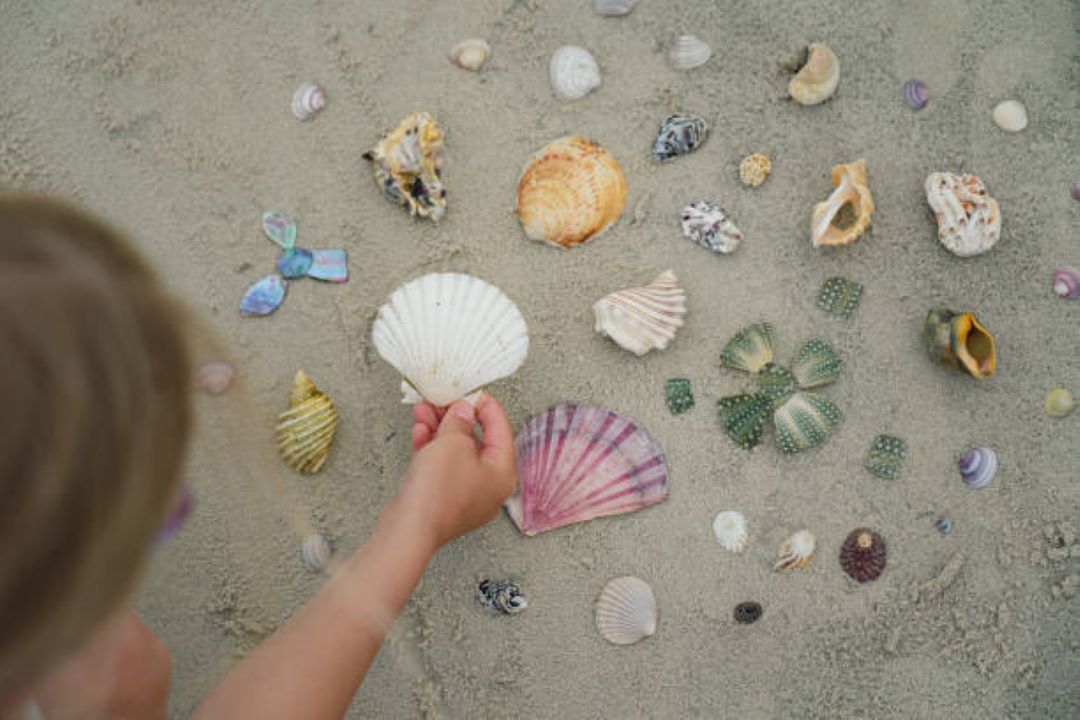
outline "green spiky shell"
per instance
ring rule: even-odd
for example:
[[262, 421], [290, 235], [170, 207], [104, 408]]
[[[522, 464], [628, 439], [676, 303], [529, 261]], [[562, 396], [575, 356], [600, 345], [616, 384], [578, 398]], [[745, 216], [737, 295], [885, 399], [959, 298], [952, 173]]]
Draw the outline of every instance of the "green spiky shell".
[[721, 398], [718, 403], [721, 421], [730, 437], [742, 448], [747, 449], [755, 447], [760, 441], [765, 423], [772, 406], [770, 399], [762, 393], [752, 395], [745, 394]]
[[893, 480], [897, 478], [907, 451], [906, 442], [902, 439], [888, 435], [882, 434], [876, 437], [864, 463], [865, 468], [874, 475], [883, 479]]
[[819, 307], [833, 314], [847, 319], [854, 313], [859, 304], [863, 290], [863, 285], [842, 277], [832, 277], [825, 281], [820, 290], [818, 302]]
[[773, 350], [772, 346], [773, 328], [770, 323], [758, 323], [746, 327], [739, 331], [726, 345], [720, 355], [720, 362], [722, 366], [752, 373], [756, 373], [765, 365], [773, 360]]
[[797, 392], [782, 405], [775, 410], [773, 418], [777, 436], [777, 442], [782, 452], [789, 454], [798, 452], [824, 443], [831, 429], [842, 417], [838, 408], [825, 397], [810, 392]]
[[795, 377], [786, 369], [773, 363], [767, 363], [758, 374], [759, 391], [768, 397], [773, 407], [780, 405], [788, 399], [797, 389]]
[[806, 342], [799, 352], [792, 367], [792, 374], [800, 387], [805, 388], [819, 387], [833, 382], [839, 375], [842, 360], [830, 346], [821, 340], [813, 339]]
[[673, 415], [678, 415], [688, 411], [694, 407], [695, 401], [692, 392], [690, 380], [682, 378], [673, 378], [667, 380], [665, 384], [665, 392], [666, 404]]

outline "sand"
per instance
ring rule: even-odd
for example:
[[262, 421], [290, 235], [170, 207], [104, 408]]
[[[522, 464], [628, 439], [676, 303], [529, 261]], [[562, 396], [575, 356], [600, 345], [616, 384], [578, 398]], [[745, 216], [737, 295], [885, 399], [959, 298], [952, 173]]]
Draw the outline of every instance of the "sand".
[[[627, 18], [601, 19], [586, 0], [463, 0], [455, 2], [75, 2], [2, 0], [0, 10], [0, 185], [72, 198], [122, 226], [235, 354], [255, 409], [202, 397], [200, 429], [188, 471], [200, 503], [191, 524], [173, 545], [159, 551], [136, 605], [174, 652], [173, 715], [184, 718], [221, 675], [313, 593], [322, 578], [300, 563], [301, 534], [318, 527], [343, 555], [361, 543], [408, 462], [409, 409], [399, 404], [398, 378], [370, 346], [370, 326], [380, 302], [403, 280], [437, 269], [468, 271], [498, 284], [521, 306], [534, 339], [527, 362], [515, 376], [492, 387], [517, 424], [554, 402], [569, 400], [606, 405], [640, 419], [666, 449], [674, 488], [667, 504], [526, 539], [503, 517], [438, 554], [353, 704], [349, 718], [440, 717], [1061, 718], [1080, 715], [1079, 415], [1053, 420], [1041, 411], [1043, 394], [1059, 384], [1080, 392], [1080, 306], [1054, 297], [1048, 277], [1058, 265], [1080, 265], [1075, 235], [1080, 205], [1068, 195], [1077, 175], [1080, 9], [1068, 1], [757, 3], [643, 0]], [[745, 378], [717, 366], [718, 351], [737, 328], [759, 319], [774, 322], [782, 362], [811, 336], [833, 343], [846, 361], [842, 378], [825, 391], [846, 417], [824, 447], [795, 457], [780, 456], [770, 434], [753, 453], [737, 449], [717, 424], [715, 401], [749, 386]], [[626, 214], [610, 232], [583, 248], [564, 253], [525, 240], [513, 214], [515, 181], [525, 159], [549, 140], [571, 132], [605, 143], [623, 165], [631, 189]], [[408, 113], [431, 111], [446, 129], [445, 176], [451, 208], [441, 225], [415, 221], [380, 195], [360, 154]], [[305, 479], [245, 460], [227, 429], [249, 428], [265, 451], [295, 370], [302, 367], [334, 397], [342, 417], [336, 448], [322, 474]], [[670, 266], [690, 295], [688, 321], [668, 350], [638, 359], [593, 332], [590, 305], [611, 290], [646, 282]], [[303, 246], [348, 248], [352, 275], [346, 286], [293, 282], [284, 306], [269, 319], [241, 319], [236, 306], [245, 287], [274, 266], [275, 248], [260, 234], [259, 217], [268, 208], [295, 212]], [[992, 253], [963, 261], [941, 248], [922, 190], [924, 177], [936, 169], [977, 173], [1002, 205], [1005, 231]], [[809, 242], [810, 207], [829, 193], [831, 165], [865, 156], [878, 209], [871, 232], [844, 250], [814, 251]], [[1000, 373], [984, 384], [931, 362], [919, 344], [923, 317], [938, 305], [976, 312], [999, 340]], [[628, 573], [652, 583], [662, 611], [658, 635], [628, 649], [609, 646], [594, 631], [592, 603], [606, 580]], [[826, 105], [807, 109], [785, 100], [786, 65], [814, 40], [827, 41], [843, 63], [839, 91]], [[676, 216], [683, 203], [718, 198], [747, 237], [735, 255], [715, 256], [681, 238]], [[548, 87], [547, 59], [562, 44], [585, 45], [602, 65], [603, 87], [575, 103], [556, 101]], [[678, 108], [707, 116], [713, 136], [699, 152], [658, 167], [647, 154], [661, 117]], [[843, 576], [835, 559], [846, 532], [866, 524], [889, 539], [889, 566], [878, 582], [860, 586]], [[862, 469], [863, 456], [879, 431], [906, 438], [910, 453], [899, 480], [881, 481]], [[488, 577], [520, 580], [530, 608], [516, 617], [494, 616], [474, 600], [476, 582]], [[992, 487], [976, 493], [959, 483], [955, 459], [973, 444], [994, 446], [1002, 465]], [[865, 283], [862, 306], [848, 322], [815, 307], [818, 287], [833, 274]], [[809, 568], [779, 577], [770, 569], [780, 542], [803, 526], [818, 535], [818, 557]], [[712, 43], [716, 54], [706, 66], [681, 74], [665, 65], [663, 46], [687, 30]], [[740, 509], [750, 522], [750, 547], [740, 556], [721, 551], [709, 529], [715, 511]], [[325, 84], [329, 106], [313, 122], [299, 124], [288, 111], [293, 90], [308, 79]], [[476, 35], [495, 48], [490, 67], [473, 75], [446, 62], [451, 45]], [[990, 108], [1006, 97], [1024, 101], [1032, 122], [1023, 134], [1006, 134], [991, 125]], [[663, 381], [679, 375], [692, 379], [698, 407], [675, 418], [664, 407]], [[736, 165], [751, 151], [770, 155], [775, 170], [758, 190], [739, 185]], [[930, 85], [930, 106], [915, 114], [901, 100], [900, 85], [913, 76]], [[743, 599], [761, 602], [765, 616], [753, 626], [735, 625], [731, 608]], [[952, 535], [939, 536], [933, 520], [944, 511], [956, 518]]]

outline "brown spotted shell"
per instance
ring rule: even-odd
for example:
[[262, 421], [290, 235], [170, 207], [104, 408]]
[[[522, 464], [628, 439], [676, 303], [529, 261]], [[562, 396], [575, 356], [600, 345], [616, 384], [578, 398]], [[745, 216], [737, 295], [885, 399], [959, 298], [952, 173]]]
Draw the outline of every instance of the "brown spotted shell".
[[886, 565], [886, 556], [887, 552], [885, 540], [880, 534], [868, 528], [859, 528], [852, 531], [844, 541], [840, 549], [839, 560], [841, 566], [848, 575], [859, 582], [866, 582], [876, 580], [882, 573]]

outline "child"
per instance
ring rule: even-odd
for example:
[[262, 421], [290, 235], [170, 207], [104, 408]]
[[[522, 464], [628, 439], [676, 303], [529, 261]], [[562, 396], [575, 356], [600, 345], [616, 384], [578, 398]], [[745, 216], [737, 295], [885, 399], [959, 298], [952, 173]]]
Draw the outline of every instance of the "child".
[[[4, 400], [0, 448], [0, 718], [165, 718], [170, 666], [168, 651], [128, 609], [148, 548], [176, 498], [191, 419], [189, 323], [182, 308], [165, 292], [143, 260], [110, 229], [68, 208], [44, 200], [0, 199], [0, 396]], [[338, 718], [344, 713], [390, 628], [437, 548], [491, 520], [516, 483], [512, 430], [500, 404], [486, 393], [474, 408], [462, 401], [443, 411], [424, 404], [413, 408], [412, 459], [395, 497], [382, 509], [372, 535], [300, 610], [234, 668], [197, 709], [195, 718]], [[483, 441], [475, 440], [475, 423], [483, 429]]]

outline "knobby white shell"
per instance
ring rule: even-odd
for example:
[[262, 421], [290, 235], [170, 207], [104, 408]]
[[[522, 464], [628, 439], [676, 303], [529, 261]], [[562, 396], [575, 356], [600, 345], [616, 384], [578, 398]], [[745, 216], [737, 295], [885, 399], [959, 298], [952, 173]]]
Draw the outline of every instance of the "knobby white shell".
[[978, 177], [971, 175], [957, 175], [946, 172], [935, 172], [928, 175], [925, 185], [927, 201], [937, 218], [939, 240], [952, 253], [961, 257], [975, 256], [988, 251], [997, 243], [1000, 237], [1002, 218], [998, 202], [989, 196], [986, 186]]
[[716, 516], [713, 523], [713, 529], [715, 537], [725, 549], [734, 552], [741, 552], [747, 547], [748, 537], [746, 521], [743, 515], [737, 511], [730, 510], [719, 512]]
[[638, 0], [594, 0], [593, 4], [596, 12], [601, 15], [606, 16], [620, 16], [629, 14]]
[[303, 83], [294, 94], [291, 105], [292, 112], [296, 118], [303, 121], [309, 119], [326, 106], [325, 93], [320, 85], [313, 83]]
[[470, 38], [458, 43], [450, 51], [449, 58], [453, 64], [470, 71], [478, 71], [484, 66], [490, 57], [492, 51], [490, 45], [483, 39]]
[[712, 50], [709, 44], [692, 35], [681, 35], [673, 41], [668, 50], [667, 56], [670, 63], [674, 68], [682, 70], [695, 68], [705, 64], [711, 58]]
[[1020, 132], [1028, 126], [1028, 118], [1025, 106], [1017, 100], [1006, 100], [997, 104], [992, 111], [992, 119], [999, 128], [1011, 132]]
[[808, 564], [813, 558], [816, 542], [814, 535], [808, 530], [801, 530], [792, 535], [780, 548], [777, 561], [774, 566], [774, 570], [781, 571], [803, 567]]
[[595, 303], [593, 307], [596, 319], [595, 331], [609, 337], [626, 350], [640, 356], [654, 349], [664, 349], [674, 337], [677, 329], [683, 325], [683, 317], [686, 313], [686, 293], [677, 284], [677, 279], [673, 271], [667, 270], [647, 286], [617, 291], [606, 296]]
[[596, 625], [601, 636], [611, 643], [620, 645], [633, 644], [656, 633], [658, 615], [655, 597], [651, 588], [646, 582], [636, 577], [627, 576], [611, 580], [603, 589], [596, 603]]
[[526, 323], [517, 307], [501, 290], [484, 280], [459, 273], [433, 273], [411, 281], [396, 290], [380, 309], [372, 331], [372, 339], [380, 355], [403, 375], [403, 402], [413, 403], [425, 400], [440, 408], [474, 393], [490, 383], [510, 375], [518, 369], [527, 355], [529, 339]]
[[332, 552], [329, 543], [323, 535], [317, 533], [306, 536], [302, 545], [302, 557], [305, 563], [310, 567], [317, 570], [322, 569], [328, 561]]
[[599, 66], [590, 52], [578, 46], [563, 46], [556, 50], [551, 59], [550, 66], [550, 80], [555, 94], [562, 99], [571, 100], [582, 98], [602, 83]]

